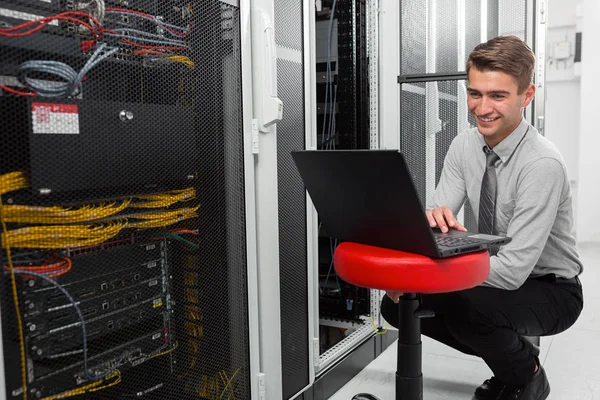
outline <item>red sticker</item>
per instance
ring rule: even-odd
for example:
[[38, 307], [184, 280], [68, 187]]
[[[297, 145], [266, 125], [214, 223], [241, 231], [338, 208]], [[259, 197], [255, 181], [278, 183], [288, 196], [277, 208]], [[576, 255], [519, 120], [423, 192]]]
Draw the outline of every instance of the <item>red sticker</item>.
[[34, 134], [79, 134], [78, 111], [78, 104], [37, 103], [32, 103], [32, 122]]

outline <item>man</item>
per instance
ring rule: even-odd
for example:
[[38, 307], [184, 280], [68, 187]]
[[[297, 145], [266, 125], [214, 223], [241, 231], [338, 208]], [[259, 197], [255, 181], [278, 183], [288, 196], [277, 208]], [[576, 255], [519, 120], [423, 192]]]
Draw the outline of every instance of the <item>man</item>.
[[[523, 119], [523, 112], [533, 99], [536, 89], [532, 82], [535, 65], [535, 56], [527, 45], [517, 37], [498, 37], [477, 46], [467, 61], [468, 87], [468, 107], [478, 127], [458, 135], [453, 141], [447, 154], [439, 183], [426, 213], [431, 225], [446, 233], [449, 229], [467, 230], [454, 218], [468, 197], [477, 218], [480, 232], [512, 237], [511, 243], [491, 251], [489, 277], [481, 286], [460, 292], [422, 296], [422, 307], [435, 311], [435, 318], [422, 320], [422, 333], [465, 353], [481, 357], [495, 374], [475, 391], [476, 399], [547, 399], [550, 389], [546, 374], [538, 358], [539, 350], [523, 337], [553, 335], [567, 329], [576, 321], [583, 307], [582, 289], [578, 276], [583, 270], [571, 232], [573, 220], [572, 203], [566, 168], [558, 150]], [[397, 304], [400, 293], [388, 292], [382, 303], [382, 314], [392, 325], [397, 326]]]

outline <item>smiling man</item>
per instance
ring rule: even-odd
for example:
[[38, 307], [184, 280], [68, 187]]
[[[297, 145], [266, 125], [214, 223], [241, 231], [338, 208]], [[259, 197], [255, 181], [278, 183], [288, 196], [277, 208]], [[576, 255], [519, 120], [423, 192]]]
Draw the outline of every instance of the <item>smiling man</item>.
[[[536, 91], [532, 81], [535, 65], [535, 56], [529, 47], [519, 38], [511, 36], [495, 38], [476, 47], [467, 60], [468, 88], [468, 107], [478, 127], [459, 134], [453, 141], [446, 156], [439, 183], [426, 213], [432, 227], [437, 227], [446, 233], [449, 229], [466, 230], [454, 217], [468, 198], [478, 219], [478, 232], [513, 237], [509, 244], [491, 251], [489, 276], [482, 286], [460, 292], [422, 296], [422, 307], [435, 311], [435, 318], [422, 320], [422, 333], [465, 353], [481, 357], [495, 375], [475, 390], [476, 399], [501, 399], [542, 400], [548, 397], [551, 388], [538, 356], [540, 351], [522, 336], [551, 336], [567, 329], [579, 318], [583, 305], [582, 287], [578, 277], [583, 268], [577, 253], [575, 239], [571, 234], [573, 221], [572, 198], [565, 164], [557, 148], [541, 135], [523, 117], [524, 108], [530, 104]], [[382, 303], [381, 313], [392, 325], [397, 326], [397, 305], [399, 293], [388, 292]]]

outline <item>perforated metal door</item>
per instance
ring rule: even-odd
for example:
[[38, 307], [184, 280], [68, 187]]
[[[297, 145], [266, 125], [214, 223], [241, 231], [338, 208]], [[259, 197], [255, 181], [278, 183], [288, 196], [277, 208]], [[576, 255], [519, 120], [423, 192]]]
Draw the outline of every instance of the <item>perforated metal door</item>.
[[281, 325], [282, 382], [283, 398], [287, 399], [295, 395], [309, 384], [309, 345], [308, 320], [309, 316], [308, 293], [306, 217], [306, 196], [304, 186], [291, 156], [291, 151], [305, 149], [304, 71], [303, 6], [302, 0], [275, 0], [275, 39], [278, 51], [277, 67], [278, 71], [278, 94], [285, 106], [283, 118], [277, 125], [279, 222]]
[[5, 393], [7, 399], [41, 398], [50, 399], [77, 396], [88, 399], [202, 399], [250, 398], [247, 282], [240, 60], [240, 9], [216, 0], [159, 2], [147, 0], [63, 0], [33, 1], [2, 1], [0, 12], [0, 120], [4, 131], [0, 138], [0, 183], [2, 234], [0, 297]]

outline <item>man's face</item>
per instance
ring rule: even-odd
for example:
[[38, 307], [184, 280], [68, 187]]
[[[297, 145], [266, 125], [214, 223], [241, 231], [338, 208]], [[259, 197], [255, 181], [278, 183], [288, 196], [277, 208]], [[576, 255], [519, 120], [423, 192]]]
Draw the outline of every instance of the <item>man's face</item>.
[[535, 86], [531, 84], [523, 93], [519, 94], [517, 81], [512, 76], [500, 71], [480, 71], [473, 67], [469, 70], [468, 79], [469, 83], [468, 90], [468, 107], [476, 122], [479, 132], [484, 136], [488, 146], [494, 147], [504, 139], [518, 126], [522, 119], [523, 108], [530, 103], [535, 93]]

